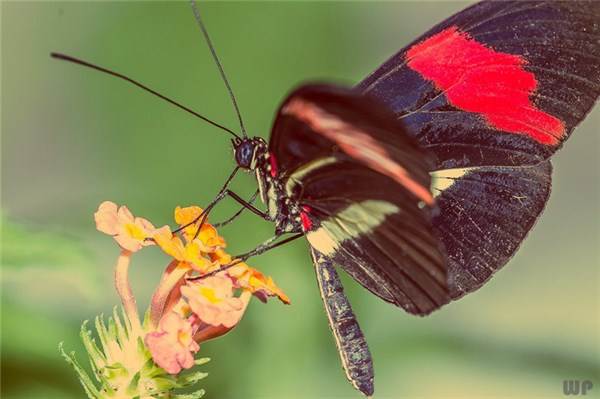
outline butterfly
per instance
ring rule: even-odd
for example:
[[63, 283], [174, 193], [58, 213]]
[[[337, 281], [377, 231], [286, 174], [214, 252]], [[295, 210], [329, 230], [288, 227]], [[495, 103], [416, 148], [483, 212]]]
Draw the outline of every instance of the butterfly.
[[[128, 77], [63, 54], [52, 55], [120, 77], [232, 134], [236, 167], [202, 217], [226, 196], [275, 225], [275, 236], [248, 253], [238, 256], [242, 261], [300, 237], [307, 239], [324, 305], [346, 375], [355, 388], [370, 397], [374, 391], [373, 363], [366, 341], [337, 275], [336, 264], [375, 296], [421, 317], [481, 287], [513, 256], [543, 210], [550, 193], [552, 167], [549, 159], [563, 144], [594, 105], [600, 93], [600, 1], [482, 1], [445, 20], [396, 53], [354, 88], [321, 83], [304, 84], [290, 92], [277, 111], [269, 140], [247, 135], [240, 115], [241, 136]], [[265, 211], [228, 189], [230, 183], [239, 170], [254, 172]], [[239, 117], [237, 103], [196, 6], [193, 11], [229, 91]]]

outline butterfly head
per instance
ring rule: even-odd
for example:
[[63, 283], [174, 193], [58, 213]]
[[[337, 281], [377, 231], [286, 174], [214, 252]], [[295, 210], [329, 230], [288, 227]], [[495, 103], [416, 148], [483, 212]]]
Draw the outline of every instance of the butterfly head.
[[251, 138], [245, 137], [243, 138], [234, 138], [232, 141], [236, 163], [243, 169], [252, 170], [256, 169], [260, 155], [267, 153], [267, 143], [260, 137], [255, 137]]

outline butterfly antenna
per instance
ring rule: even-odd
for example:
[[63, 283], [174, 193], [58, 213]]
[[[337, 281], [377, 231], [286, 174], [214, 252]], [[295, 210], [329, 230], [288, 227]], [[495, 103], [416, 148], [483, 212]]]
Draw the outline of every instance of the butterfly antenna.
[[126, 81], [150, 93], [203, 120], [214, 126], [227, 132], [236, 137], [240, 137], [230, 129], [220, 124], [213, 121], [202, 115], [179, 103], [163, 95], [135, 80], [117, 72], [90, 63], [74, 57], [59, 53], [53, 53], [49, 54], [54, 58], [74, 63], [80, 65], [117, 77]]
[[248, 137], [246, 131], [243, 121], [235, 96], [227, 78], [221, 63], [218, 57], [207, 30], [201, 18], [200, 13], [195, 0], [189, 0], [196, 20], [200, 28], [214, 60], [218, 68], [223, 81], [228, 91], [236, 113], [238, 118], [241, 130], [244, 137]]

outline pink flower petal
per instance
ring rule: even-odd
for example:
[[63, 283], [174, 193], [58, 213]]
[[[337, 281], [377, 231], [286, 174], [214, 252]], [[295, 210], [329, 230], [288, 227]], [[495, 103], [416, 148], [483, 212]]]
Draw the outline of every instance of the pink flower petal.
[[108, 201], [104, 201], [99, 207], [94, 216], [98, 230], [112, 236], [123, 249], [133, 252], [137, 251], [144, 246], [153, 245], [154, 241], [145, 239], [152, 236], [153, 232], [157, 229], [147, 220], [143, 218], [135, 218], [126, 206], [118, 207], [115, 203]]
[[119, 220], [122, 224], [129, 223], [133, 223], [134, 221], [134, 217], [130, 211], [127, 207], [123, 205], [118, 210], [118, 214]]
[[128, 250], [132, 252], [135, 252], [142, 248], [142, 244], [140, 241], [133, 238], [125, 234], [119, 234], [115, 236], [114, 237], [115, 241], [121, 246], [121, 248]]
[[117, 234], [118, 230], [119, 223], [117, 213], [117, 206], [114, 202], [106, 201], [101, 203], [97, 211], [94, 215], [95, 220], [97, 229], [102, 232], [111, 236]]
[[[230, 327], [226, 327], [222, 325], [215, 326], [204, 323], [200, 323], [194, 335], [194, 341], [199, 343], [204, 342], [208, 340], [216, 338], [225, 334], [232, 330], [237, 324], [235, 324]], [[245, 310], [253, 294], [249, 291], [245, 290], [239, 298], [243, 304]]]
[[[151, 236], [156, 229], [147, 219], [139, 217], [135, 217], [135, 224], [140, 227], [143, 231], [145, 231], [147, 237], [151, 237]], [[154, 242], [151, 240], [146, 240], [141, 244], [144, 246], [154, 245]]]
[[194, 359], [193, 354], [199, 350], [199, 345], [192, 339], [192, 326], [190, 322], [174, 312], [170, 312], [160, 321], [159, 331], [152, 332], [146, 335], [145, 342], [150, 352], [155, 363], [171, 374], [177, 374], [183, 369], [191, 368], [194, 364]]
[[166, 333], [153, 332], [146, 335], [145, 343], [152, 355], [154, 362], [170, 374], [177, 374], [184, 368], [184, 364], [189, 364], [187, 357], [191, 358], [193, 365], [193, 358], [189, 352], [181, 354], [173, 347], [173, 344]]
[[203, 279], [195, 283], [191, 283], [181, 288], [181, 293], [187, 300], [193, 313], [204, 323], [209, 325], [216, 326], [222, 325], [227, 328], [235, 326], [241, 319], [244, 313], [247, 302], [234, 296], [234, 287], [230, 278], [225, 276], [216, 276]]

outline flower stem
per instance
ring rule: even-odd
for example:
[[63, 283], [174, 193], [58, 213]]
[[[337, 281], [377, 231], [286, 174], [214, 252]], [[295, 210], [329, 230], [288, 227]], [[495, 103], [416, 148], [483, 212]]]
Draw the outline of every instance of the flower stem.
[[116, 264], [114, 276], [115, 280], [115, 285], [117, 292], [121, 299], [125, 313], [131, 324], [132, 330], [134, 336], [142, 336], [142, 328], [137, 308], [136, 300], [131, 289], [128, 278], [128, 271], [132, 254], [130, 251], [123, 249], [120, 254]]
[[150, 308], [150, 319], [152, 327], [156, 328], [165, 310], [165, 304], [174, 288], [190, 269], [188, 266], [175, 260], [168, 265], [156, 290], [152, 298]]

